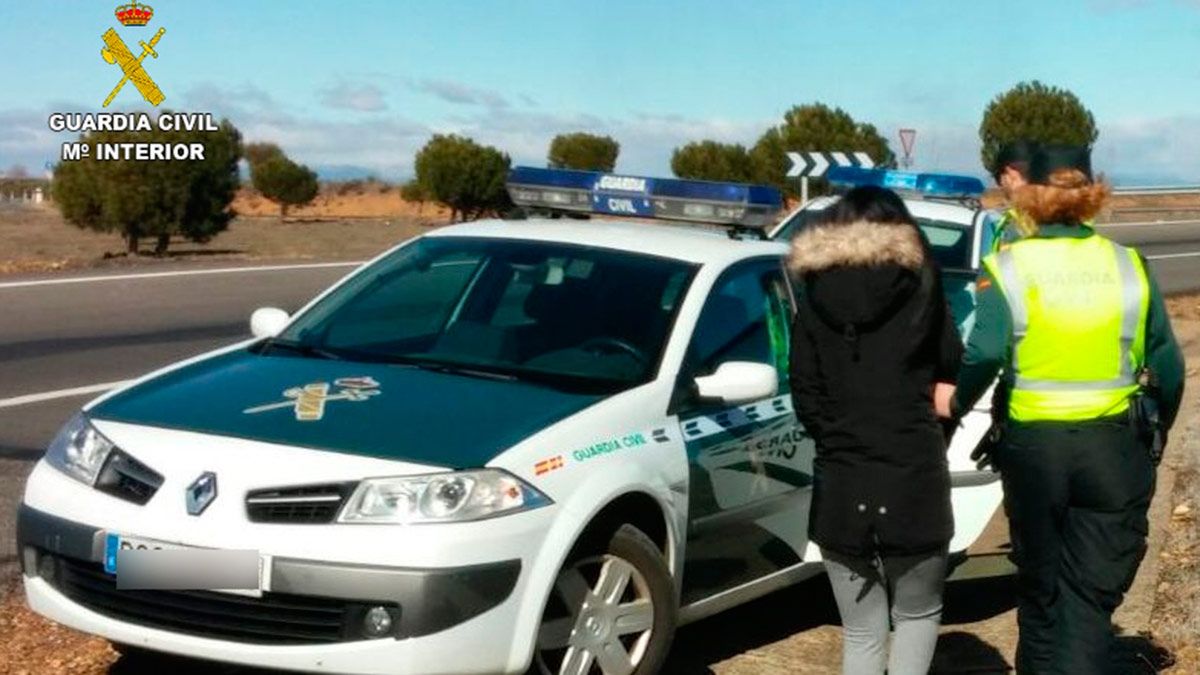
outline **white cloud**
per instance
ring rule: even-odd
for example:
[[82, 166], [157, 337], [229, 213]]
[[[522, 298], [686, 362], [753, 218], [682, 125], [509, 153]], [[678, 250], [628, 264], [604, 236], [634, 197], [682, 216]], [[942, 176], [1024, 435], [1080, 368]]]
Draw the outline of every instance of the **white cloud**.
[[477, 87], [454, 81], [437, 79], [426, 79], [410, 83], [414, 90], [434, 96], [446, 102], [461, 105], [484, 106], [490, 108], [507, 108], [510, 104], [507, 98], [495, 91]]
[[693, 118], [677, 115], [634, 114], [627, 117], [608, 117], [585, 113], [551, 113], [509, 109], [453, 118], [438, 131], [465, 134], [480, 142], [496, 146], [509, 154], [515, 164], [544, 165], [549, 145], [554, 136], [561, 133], [584, 132], [612, 136], [621, 146], [617, 169], [624, 172], [657, 175], [670, 175], [670, 156], [673, 149], [688, 142], [707, 139], [751, 145], [773, 121], [769, 120], [753, 121]]
[[332, 108], [353, 110], [363, 112], [373, 112], [385, 110], [388, 106], [384, 99], [382, 90], [374, 85], [367, 83], [356, 84], [348, 82], [341, 82], [333, 86], [323, 89], [319, 93], [320, 100], [325, 105]]
[[1093, 162], [1096, 169], [1108, 173], [1116, 182], [1200, 184], [1200, 115], [1179, 115], [1162, 118], [1133, 118], [1102, 124]]

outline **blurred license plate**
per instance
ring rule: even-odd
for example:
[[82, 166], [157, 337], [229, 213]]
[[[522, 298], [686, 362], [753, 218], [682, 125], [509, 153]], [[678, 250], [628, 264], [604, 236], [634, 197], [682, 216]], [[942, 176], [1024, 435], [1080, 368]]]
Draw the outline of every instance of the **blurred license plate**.
[[258, 597], [262, 596], [263, 561], [256, 551], [206, 549], [111, 533], [107, 533], [105, 541], [104, 568], [107, 573], [116, 575], [118, 589], [209, 590]]

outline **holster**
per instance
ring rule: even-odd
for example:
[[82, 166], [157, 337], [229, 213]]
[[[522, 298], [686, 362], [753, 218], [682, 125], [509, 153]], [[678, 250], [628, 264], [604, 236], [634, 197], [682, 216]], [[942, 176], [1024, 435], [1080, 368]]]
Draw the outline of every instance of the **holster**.
[[1158, 403], [1153, 396], [1143, 391], [1138, 393], [1131, 399], [1130, 410], [1131, 422], [1141, 442], [1146, 449], [1153, 463], [1157, 466], [1161, 461], [1165, 450], [1166, 440], [1166, 434], [1161, 422]]

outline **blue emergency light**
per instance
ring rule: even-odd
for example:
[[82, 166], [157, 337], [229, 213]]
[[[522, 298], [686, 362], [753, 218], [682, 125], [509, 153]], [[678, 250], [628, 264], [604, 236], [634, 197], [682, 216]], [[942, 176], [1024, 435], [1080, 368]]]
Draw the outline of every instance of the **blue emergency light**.
[[985, 191], [985, 185], [980, 179], [970, 176], [948, 174], [907, 172], [885, 169], [869, 169], [858, 167], [845, 167], [839, 166], [830, 168], [825, 175], [829, 183], [837, 185], [862, 186], [869, 185], [901, 191], [913, 192], [932, 197], [948, 199], [960, 199], [979, 198]]
[[608, 173], [518, 166], [510, 170], [506, 187], [515, 205], [527, 208], [580, 213], [654, 218], [751, 227], [763, 227], [772, 223], [782, 207], [782, 194], [772, 187], [746, 184], [643, 177]]

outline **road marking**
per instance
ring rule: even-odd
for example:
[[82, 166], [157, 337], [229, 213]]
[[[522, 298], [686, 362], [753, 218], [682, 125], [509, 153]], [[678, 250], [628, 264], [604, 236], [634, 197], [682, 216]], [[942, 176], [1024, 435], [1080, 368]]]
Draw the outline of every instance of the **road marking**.
[[52, 285], [124, 280], [237, 273], [282, 271], [362, 266], [366, 261], [316, 263], [264, 266], [255, 266], [162, 272], [142, 273], [115, 275], [103, 275], [8, 282], [0, 283], [0, 289]]
[[100, 393], [128, 384], [134, 380], [126, 380], [114, 382], [105, 383], [26, 395], [5, 399], [0, 399], [0, 408], [6, 408], [72, 397]]
[[1151, 260], [1174, 259], [1179, 258], [1200, 257], [1200, 251], [1188, 252], [1156, 255], [1146, 256], [1147, 260]]
[[1172, 225], [1170, 226], [1180, 225], [1195, 226], [1200, 225], [1200, 221], [1194, 220], [1179, 220], [1175, 221], [1145, 221], [1117, 223], [1098, 223], [1095, 225], [1099, 228], [1132, 227], [1146, 227], [1162, 225]]

